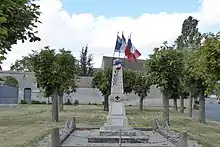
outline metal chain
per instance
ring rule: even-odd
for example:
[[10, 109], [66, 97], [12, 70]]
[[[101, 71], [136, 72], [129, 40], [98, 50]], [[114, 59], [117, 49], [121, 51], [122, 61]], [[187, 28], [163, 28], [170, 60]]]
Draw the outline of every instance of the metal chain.
[[[120, 147], [122, 143], [121, 140], [121, 139], [122, 134], [120, 134], [123, 133], [127, 135], [125, 136], [129, 136], [129, 137], [136, 140], [141, 143], [150, 144], [155, 144], [168, 143], [169, 141], [169, 139], [167, 139], [159, 141], [143, 141], [137, 138], [134, 138], [133, 136], [126, 132], [120, 129], [119, 130], [112, 132], [108, 134], [105, 135], [108, 136], [109, 136], [115, 133], [116, 133], [120, 132], [119, 139], [119, 143]], [[72, 134], [71, 136], [73, 136], [79, 138], [87, 139], [90, 137], [90, 133], [89, 136], [80, 136]], [[135, 131], [139, 131], [141, 132], [143, 131], [137, 130]], [[148, 134], [147, 136], [149, 136]]]
[[[144, 141], [137, 138], [134, 138], [133, 136], [121, 129], [115, 131], [110, 133], [106, 134], [106, 136], [110, 136], [114, 134], [115, 133], [116, 133], [120, 132], [119, 137], [119, 145], [120, 147], [122, 143], [121, 141], [122, 133], [126, 134], [125, 135], [130, 137], [131, 138], [136, 140], [141, 143], [150, 144], [159, 144], [163, 143], [167, 142], [166, 143], [170, 142], [169, 139], [171, 138], [177, 140], [178, 140], [179, 136], [179, 133], [177, 133], [173, 131], [172, 132], [168, 126], [167, 128], [167, 123], [165, 123], [164, 126], [159, 128], [159, 130], [164, 131], [165, 131], [168, 136], [168, 138], [164, 140], [158, 141], [149, 141], [150, 139], [148, 141]], [[79, 138], [88, 139], [91, 135], [92, 132], [90, 131], [88, 136], [80, 136], [72, 134], [71, 136], [73, 136]], [[68, 125], [65, 129], [64, 127], [64, 132], [63, 130], [61, 136], [65, 134], [66, 133], [68, 133], [70, 129]], [[147, 137], [151, 137], [150, 136], [139, 130], [134, 130], [134, 129], [132, 130], [137, 131], [143, 134]], [[105, 122], [104, 120], [103, 122], [99, 122], [100, 124]], [[131, 125], [134, 122], [130, 122]], [[87, 121], [86, 123], [88, 123]]]
[[157, 144], [166, 142], [170, 141], [168, 139], [160, 141], [153, 141], [155, 142], [149, 141], [143, 141], [137, 138], [135, 138], [131, 135], [126, 132], [122, 131], [129, 136], [129, 137], [138, 141], [142, 143], [149, 144]]

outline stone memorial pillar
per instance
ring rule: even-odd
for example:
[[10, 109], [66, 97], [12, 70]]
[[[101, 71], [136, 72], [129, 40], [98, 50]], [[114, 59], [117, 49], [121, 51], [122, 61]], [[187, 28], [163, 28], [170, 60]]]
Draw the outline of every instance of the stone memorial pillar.
[[[104, 127], [100, 128], [100, 135], [104, 135], [107, 133], [119, 130], [127, 131], [130, 135], [131, 130], [128, 126], [128, 120], [126, 116], [125, 109], [125, 103], [124, 103], [126, 98], [124, 94], [123, 79], [123, 69], [122, 65], [121, 60], [117, 59], [116, 58], [113, 62], [112, 78], [111, 93], [109, 97], [109, 113], [107, 117], [107, 123], [104, 124]], [[136, 132], [133, 132], [133, 136], [135, 133]]]

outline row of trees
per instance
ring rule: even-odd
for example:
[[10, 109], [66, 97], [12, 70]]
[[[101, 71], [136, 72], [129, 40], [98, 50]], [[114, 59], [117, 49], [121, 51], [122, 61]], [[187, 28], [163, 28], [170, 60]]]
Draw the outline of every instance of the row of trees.
[[[163, 115], [164, 121], [170, 122], [169, 119], [169, 99], [173, 99], [174, 105], [174, 110], [177, 111], [177, 99], [180, 99], [180, 112], [184, 113], [184, 99], [189, 98], [189, 116], [192, 117], [192, 108], [193, 98], [196, 99], [199, 97], [200, 110], [199, 117], [200, 122], [205, 123], [205, 95], [216, 93], [218, 96], [220, 89], [220, 40], [220, 33], [215, 34], [211, 33], [205, 33], [203, 34], [198, 31], [198, 20], [190, 16], [183, 22], [181, 34], [177, 38], [172, 46], [171, 46], [166, 42], [161, 46], [154, 49], [154, 51], [146, 61], [145, 67], [147, 68], [147, 72], [143, 73], [138, 71], [124, 70], [124, 92], [126, 93], [135, 92], [140, 98], [140, 110], [143, 110], [143, 99], [146, 97], [151, 85], [156, 85], [161, 90], [163, 97]], [[104, 69], [94, 74], [93, 86], [99, 89], [105, 97], [104, 102], [104, 110], [108, 110], [108, 96], [110, 95], [111, 81], [111, 75], [112, 77], [111, 69]]]
[[79, 61], [73, 56], [71, 51], [63, 49], [61, 49], [57, 53], [56, 49], [52, 49], [48, 46], [43, 48], [40, 52], [32, 50], [32, 52], [28, 56], [24, 56], [21, 60], [16, 60], [14, 64], [11, 66], [11, 70], [15, 71], [19, 71], [34, 72], [38, 85], [44, 93], [44, 97], [52, 97], [52, 121], [58, 121], [58, 110], [63, 111], [63, 96], [64, 92], [68, 94], [76, 91], [77, 79], [81, 76], [91, 76], [93, 72], [92, 61], [92, 54], [88, 54], [88, 47], [82, 48], [80, 59]]
[[151, 76], [152, 84], [156, 85], [160, 89], [163, 94], [164, 113], [163, 115], [165, 120], [169, 121], [169, 99], [174, 99], [174, 101], [179, 98], [183, 99], [189, 97], [190, 101], [189, 108], [189, 116], [192, 117], [192, 99], [199, 97], [200, 110], [199, 117], [200, 122], [205, 123], [205, 95], [212, 94], [214, 91], [219, 90], [219, 86], [218, 82], [220, 79], [220, 42], [219, 33], [215, 34], [211, 33], [207, 33], [201, 34], [198, 30], [198, 20], [190, 16], [183, 22], [181, 34], [176, 40], [173, 46], [168, 46], [166, 42], [160, 47], [154, 49], [154, 53], [150, 55], [146, 62], [146, 67], [148, 70], [147, 74]]
[[[11, 70], [16, 71], [27, 71], [35, 73], [36, 79], [38, 84], [44, 91], [45, 96], [48, 97], [53, 95], [53, 100], [52, 113], [54, 121], [58, 121], [58, 117], [57, 108], [58, 106], [56, 101], [59, 100], [55, 97], [59, 96], [60, 110], [62, 110], [62, 102], [63, 92], [70, 92], [75, 90], [77, 78], [77, 75], [87, 76], [91, 76], [93, 72], [93, 67], [92, 62], [93, 58], [92, 54], [88, 54], [88, 46], [87, 46], [81, 50], [80, 60], [78, 60], [72, 55], [70, 51], [64, 49], [60, 49], [58, 53], [55, 50], [48, 47], [43, 48], [40, 52], [34, 51], [27, 56], [22, 57], [22, 59], [18, 60], [11, 66]], [[40, 6], [35, 3], [34, 4], [34, 0], [2, 0], [0, 7], [0, 65], [5, 58], [6, 60], [5, 55], [11, 51], [12, 45], [17, 44], [17, 41], [22, 41], [23, 43], [27, 40], [30, 42], [40, 41], [41, 39], [37, 35], [37, 25], [41, 23], [39, 20], [40, 12]], [[5, 77], [0, 79], [3, 82], [10, 85], [14, 85], [18, 86], [15, 79], [9, 77]]]
[[[140, 102], [146, 95], [150, 85], [154, 85], [158, 86], [163, 94], [164, 110], [164, 120], [169, 121], [169, 99], [174, 99], [174, 105], [179, 97], [181, 99], [189, 97], [191, 103], [193, 98], [199, 97], [200, 105], [200, 121], [204, 123], [205, 121], [205, 94], [213, 93], [214, 90], [218, 94], [220, 90], [220, 84], [218, 84], [220, 77], [220, 50], [219, 33], [214, 34], [212, 33], [200, 33], [197, 26], [199, 21], [190, 16], [183, 22], [181, 34], [177, 38], [173, 46], [169, 46], [166, 42], [159, 48], [155, 48], [153, 53], [146, 62], [147, 73], [143, 73], [131, 71], [125, 71], [124, 74], [125, 80], [124, 85], [126, 94], [133, 91], [140, 96]], [[62, 93], [72, 91], [75, 89], [77, 75], [87, 76], [91, 76], [93, 72], [91, 63], [92, 59], [92, 55], [88, 53], [88, 46], [82, 48], [81, 57], [78, 61], [68, 50], [61, 49], [57, 54], [54, 49], [46, 47], [39, 52], [35, 51], [22, 59], [17, 61], [12, 65], [11, 70], [24, 71], [31, 71], [35, 72], [37, 81], [41, 88], [44, 88], [46, 96], [53, 95], [53, 120], [58, 122], [57, 103], [57, 96], [62, 97]], [[12, 45], [16, 44], [19, 39], [23, 42], [27, 40], [31, 42], [40, 41], [40, 39], [37, 35], [37, 23], [42, 23], [38, 20], [40, 15], [39, 6], [33, 3], [33, 0], [2, 0], [0, 7], [0, 63], [5, 60], [5, 56], [11, 49]], [[104, 70], [94, 76], [93, 85], [99, 89], [107, 99], [109, 94], [109, 86], [111, 78], [111, 70]], [[189, 113], [191, 117], [192, 109], [192, 104], [190, 104]], [[142, 88], [144, 84], [146, 88]]]
[[[89, 53], [88, 50], [88, 45], [84, 46], [86, 47], [82, 47], [82, 50], [80, 52], [80, 59], [78, 60], [76, 59], [77, 64], [78, 68], [78, 75], [81, 76], [92, 76], [94, 71], [93, 64], [93, 54]], [[34, 70], [34, 69], [30, 61], [32, 60], [32, 54], [33, 54], [37, 51], [32, 51], [34, 52], [26, 56], [24, 56], [20, 59], [18, 59], [11, 65], [10, 70], [12, 71], [16, 71], [33, 72]]]

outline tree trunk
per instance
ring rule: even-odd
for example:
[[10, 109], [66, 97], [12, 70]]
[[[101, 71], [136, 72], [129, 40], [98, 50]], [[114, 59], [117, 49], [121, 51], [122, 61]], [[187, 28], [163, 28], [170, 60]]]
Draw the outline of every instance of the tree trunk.
[[50, 100], [48, 96], [47, 100], [48, 98], [48, 106], [50, 104]]
[[165, 124], [167, 120], [168, 125], [170, 125], [169, 114], [169, 100], [168, 93], [165, 91], [161, 92], [163, 93], [163, 116], [164, 122]]
[[173, 109], [174, 111], [178, 111], [177, 100], [177, 98], [173, 98]]
[[104, 95], [104, 111], [109, 111], [108, 100], [109, 95], [108, 97], [108, 95]]
[[59, 121], [58, 112], [58, 94], [56, 90], [55, 90], [53, 94], [52, 101], [52, 121], [54, 122], [58, 122]]
[[63, 111], [63, 92], [62, 92], [60, 93], [59, 94], [59, 111]]
[[182, 96], [180, 96], [180, 113], [184, 113], [184, 97]]
[[205, 102], [204, 89], [202, 89], [200, 90], [199, 103], [199, 120], [201, 123], [205, 123]]
[[189, 101], [188, 114], [189, 117], [193, 117], [192, 116], [193, 105], [192, 107], [193, 100], [191, 92], [189, 95]]
[[140, 97], [139, 105], [140, 111], [143, 111], [143, 103], [144, 97]]

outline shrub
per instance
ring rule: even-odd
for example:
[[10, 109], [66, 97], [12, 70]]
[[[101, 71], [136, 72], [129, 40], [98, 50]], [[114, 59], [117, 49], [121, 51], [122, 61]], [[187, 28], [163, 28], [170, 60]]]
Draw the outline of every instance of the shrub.
[[65, 102], [65, 105], [72, 105], [71, 101], [69, 100], [71, 99], [67, 99], [67, 102]]
[[77, 105], [79, 105], [79, 100], [75, 100], [74, 103], [75, 107]]
[[32, 99], [31, 104], [46, 104], [46, 102], [42, 101], [44, 102], [41, 102], [37, 100], [33, 100]]
[[20, 102], [20, 104], [27, 104], [27, 102], [26, 101], [22, 99]]

